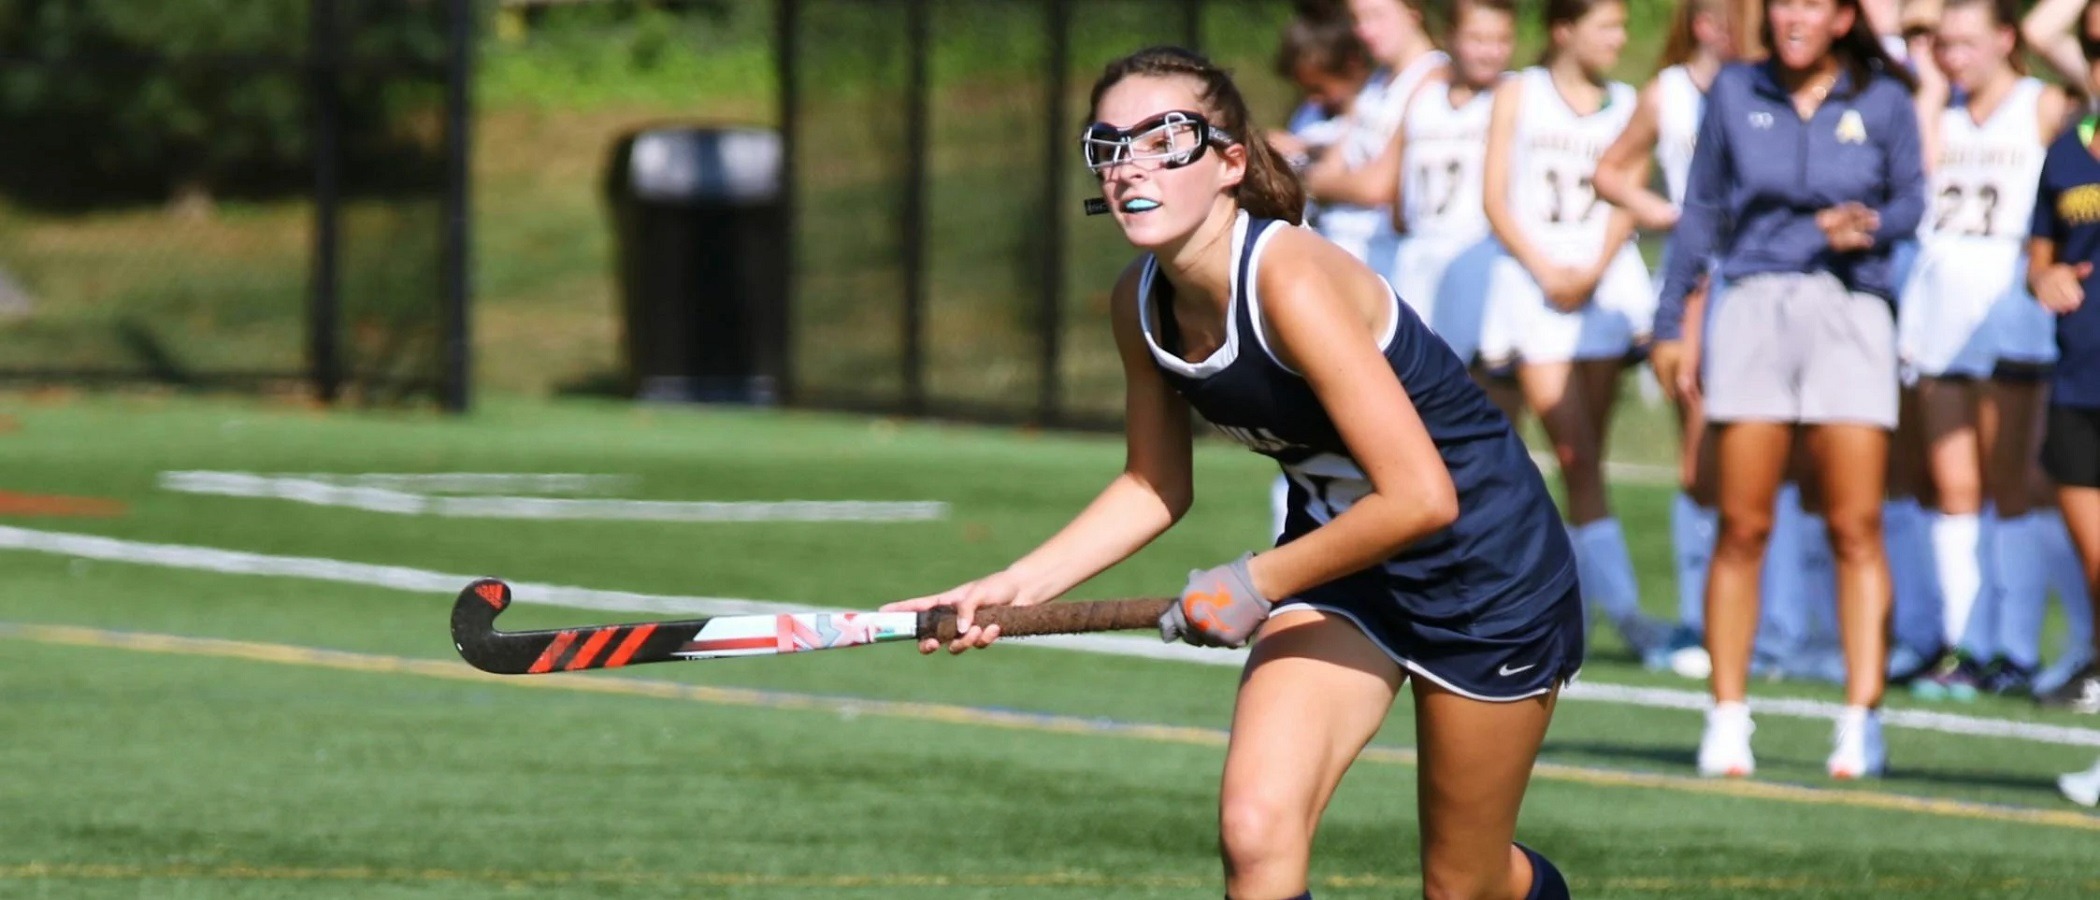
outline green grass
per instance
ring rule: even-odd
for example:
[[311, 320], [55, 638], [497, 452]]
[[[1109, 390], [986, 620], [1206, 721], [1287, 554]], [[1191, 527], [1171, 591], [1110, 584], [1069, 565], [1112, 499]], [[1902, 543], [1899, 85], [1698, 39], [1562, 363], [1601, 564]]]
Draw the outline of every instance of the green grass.
[[[13, 775], [0, 797], [0, 896], [129, 897], [865, 896], [1016, 897], [1216, 895], [1214, 792], [1236, 673], [1227, 668], [1012, 646], [950, 660], [892, 647], [548, 678], [480, 679], [456, 661], [443, 625], [450, 598], [338, 583], [211, 573], [2, 550], [0, 766]], [[842, 416], [501, 400], [462, 420], [414, 413], [317, 414], [249, 400], [0, 394], [0, 492], [113, 498], [130, 506], [122, 518], [3, 517], [0, 525], [636, 591], [862, 607], [943, 587], [1002, 564], [1060, 525], [1120, 463], [1113, 438], [1000, 431]], [[1762, 717], [1758, 782], [1720, 785], [1688, 778], [1699, 719], [1689, 712], [1570, 700], [1558, 712], [1519, 830], [1569, 869], [1582, 897], [2086, 896], [2093, 826], [2054, 795], [2052, 775], [2090, 762], [2089, 749], [1892, 729], [1896, 771], [1886, 780], [1836, 792], [1821, 773], [1827, 723]], [[890, 524], [563, 523], [421, 518], [156, 490], [156, 472], [182, 468], [356, 472], [580, 472], [634, 476], [632, 496], [659, 499], [939, 499], [952, 505], [946, 521]], [[1328, 814], [1315, 857], [1321, 897], [1415, 893], [1411, 709], [1403, 702]], [[1264, 461], [1208, 441], [1197, 452], [1199, 504], [1181, 528], [1075, 593], [1097, 598], [1172, 592], [1189, 569], [1260, 545], [1266, 517]], [[1670, 610], [1665, 489], [1634, 484], [1615, 489], [1652, 611]], [[1585, 681], [1690, 688], [1684, 681], [1640, 671], [1602, 630]], [[544, 627], [631, 616], [526, 605], [506, 615], [506, 627]], [[2075, 725], [2091, 721], [1987, 698], [1958, 712]], [[1759, 685], [1759, 696], [1837, 697], [1827, 685]], [[113, 632], [250, 642], [186, 645]]]

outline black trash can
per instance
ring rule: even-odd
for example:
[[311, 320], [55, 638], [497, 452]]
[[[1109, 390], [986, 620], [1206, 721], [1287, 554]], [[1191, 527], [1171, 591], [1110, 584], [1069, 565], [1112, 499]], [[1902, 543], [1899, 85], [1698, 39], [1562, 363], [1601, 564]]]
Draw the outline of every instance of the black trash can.
[[783, 145], [778, 132], [768, 129], [668, 124], [637, 128], [616, 143], [605, 184], [614, 226], [628, 388], [634, 397], [650, 400], [768, 404], [775, 402], [783, 374], [787, 296], [787, 217], [781, 187]]

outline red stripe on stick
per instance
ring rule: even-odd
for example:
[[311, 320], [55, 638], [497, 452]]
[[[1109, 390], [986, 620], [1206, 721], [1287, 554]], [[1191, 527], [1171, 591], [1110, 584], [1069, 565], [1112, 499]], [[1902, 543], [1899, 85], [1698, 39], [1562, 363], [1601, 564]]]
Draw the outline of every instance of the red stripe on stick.
[[550, 671], [556, 661], [575, 639], [577, 632], [572, 630], [560, 632], [528, 670], [528, 674], [540, 674]]
[[610, 668], [624, 666], [657, 627], [654, 623], [647, 623], [634, 628], [618, 646], [606, 661], [603, 667]]
[[572, 671], [588, 668], [590, 662], [610, 641], [619, 628], [601, 628], [593, 632], [583, 645], [573, 660], [565, 666], [565, 670]]

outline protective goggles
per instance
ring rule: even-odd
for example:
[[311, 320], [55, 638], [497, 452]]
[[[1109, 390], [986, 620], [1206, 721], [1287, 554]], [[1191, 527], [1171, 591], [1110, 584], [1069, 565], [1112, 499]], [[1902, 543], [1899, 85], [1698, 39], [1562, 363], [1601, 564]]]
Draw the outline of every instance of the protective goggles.
[[1230, 136], [1214, 129], [1201, 114], [1187, 111], [1170, 111], [1146, 120], [1126, 129], [1119, 129], [1105, 123], [1094, 123], [1084, 130], [1081, 141], [1083, 154], [1089, 170], [1098, 174], [1115, 164], [1134, 164], [1152, 168], [1179, 168], [1199, 160], [1210, 145], [1229, 146], [1235, 143]]

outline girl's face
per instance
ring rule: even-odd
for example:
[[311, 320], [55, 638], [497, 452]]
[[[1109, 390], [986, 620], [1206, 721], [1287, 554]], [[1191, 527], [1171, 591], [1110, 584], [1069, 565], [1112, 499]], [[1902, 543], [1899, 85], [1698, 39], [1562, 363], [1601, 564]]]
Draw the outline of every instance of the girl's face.
[[1615, 0], [1595, 4], [1582, 18], [1553, 27], [1553, 38], [1561, 52], [1580, 65], [1585, 72], [1594, 77], [1600, 77], [1615, 67], [1627, 38], [1626, 30], [1627, 14], [1624, 4]]
[[1840, 7], [1838, 0], [1770, 0], [1767, 13], [1775, 46], [1771, 50], [1781, 64], [1790, 69], [1801, 70], [1819, 66], [1828, 59], [1833, 43], [1852, 29], [1857, 11], [1853, 8]]
[[1720, 60], [1727, 61], [1738, 59], [1741, 55], [1741, 48], [1728, 17], [1719, 11], [1695, 13], [1693, 24], [1693, 33], [1700, 47]]
[[[1232, 146], [1213, 139], [1193, 161], [1176, 166], [1170, 156], [1197, 148], [1200, 137], [1194, 127], [1160, 126], [1132, 136], [1126, 155], [1095, 170], [1101, 181], [1101, 194], [1131, 245], [1148, 250], [1165, 247], [1192, 234], [1205, 221], [1221, 198], [1234, 190], [1245, 175], [1246, 148], [1236, 143], [1243, 136], [1231, 134]], [[1130, 76], [1105, 91], [1096, 110], [1096, 122], [1118, 129], [1147, 125], [1175, 111], [1209, 114], [1193, 79], [1185, 77]]]
[[1336, 72], [1318, 60], [1301, 61], [1293, 73], [1292, 79], [1305, 99], [1318, 105], [1330, 115], [1336, 115], [1347, 109], [1350, 102], [1362, 89], [1368, 74], [1359, 64], [1349, 64], [1342, 72]]
[[1418, 15], [1399, 0], [1349, 0], [1348, 6], [1353, 19], [1355, 33], [1366, 46], [1374, 59], [1383, 64], [1392, 64], [1404, 49], [1406, 40], [1421, 29]]
[[1470, 87], [1483, 88], [1491, 85], [1508, 67], [1514, 51], [1515, 25], [1513, 17], [1507, 12], [1465, 3], [1458, 21], [1451, 34], [1450, 51], [1457, 80]]
[[1985, 4], [1971, 3], [1947, 9], [1941, 16], [1935, 35], [1935, 58], [1951, 83], [1966, 90], [1975, 90], [2006, 70], [2014, 45], [2013, 30], [1994, 22], [1991, 10]]

